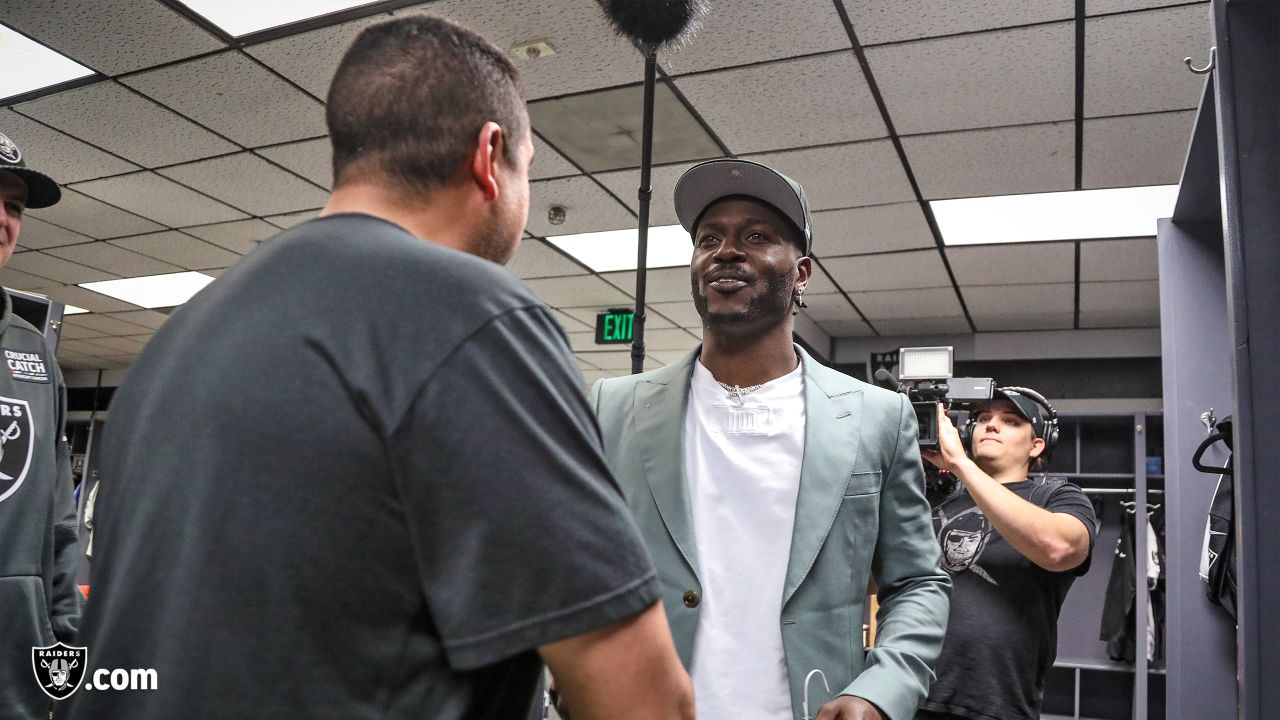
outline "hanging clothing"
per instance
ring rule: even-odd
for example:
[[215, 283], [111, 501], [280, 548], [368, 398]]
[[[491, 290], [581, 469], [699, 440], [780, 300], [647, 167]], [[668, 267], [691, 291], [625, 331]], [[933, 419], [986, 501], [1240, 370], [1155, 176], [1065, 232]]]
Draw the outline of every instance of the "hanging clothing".
[[1199, 572], [1201, 579], [1207, 583], [1206, 594], [1211, 602], [1223, 608], [1233, 621], [1237, 621], [1236, 600], [1236, 581], [1234, 529], [1233, 477], [1230, 473], [1220, 474], [1206, 523]]
[[[1136, 542], [1137, 514], [1132, 511], [1122, 511], [1122, 529], [1116, 545], [1114, 560], [1106, 594], [1100, 628], [1099, 639], [1107, 643], [1108, 656], [1114, 660], [1132, 663], [1136, 658], [1135, 606], [1137, 597]], [[1143, 633], [1145, 650], [1148, 661], [1155, 661], [1163, 656], [1164, 588], [1162, 573], [1163, 562], [1162, 517], [1153, 522], [1152, 513], [1145, 513], [1143, 532], [1147, 534], [1148, 556], [1142, 580], [1148, 587], [1146, 623]]]

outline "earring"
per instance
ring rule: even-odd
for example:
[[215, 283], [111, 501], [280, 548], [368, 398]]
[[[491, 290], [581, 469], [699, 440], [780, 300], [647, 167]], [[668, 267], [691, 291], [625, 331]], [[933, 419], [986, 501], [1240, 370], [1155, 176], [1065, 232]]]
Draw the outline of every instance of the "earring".
[[798, 315], [800, 308], [808, 308], [807, 304], [803, 300], [803, 291], [796, 293], [793, 297], [793, 301], [796, 307], [793, 310], [793, 315]]

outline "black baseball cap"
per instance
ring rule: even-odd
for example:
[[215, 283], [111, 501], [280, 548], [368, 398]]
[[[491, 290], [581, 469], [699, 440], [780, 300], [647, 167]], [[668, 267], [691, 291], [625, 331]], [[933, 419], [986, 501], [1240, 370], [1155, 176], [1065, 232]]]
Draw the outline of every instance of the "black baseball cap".
[[26, 207], [34, 209], [43, 208], [56, 204], [61, 199], [61, 192], [58, 184], [47, 175], [28, 168], [18, 147], [9, 137], [0, 132], [0, 171], [7, 171], [19, 177], [26, 185], [28, 192]]
[[996, 388], [993, 393], [993, 401], [1000, 399], [1008, 400], [1013, 406], [1017, 414], [1031, 424], [1035, 437], [1044, 438], [1050, 420], [1045, 409], [1037, 402], [1019, 392], [1008, 389]]
[[733, 196], [745, 196], [757, 199], [772, 206], [794, 225], [802, 236], [802, 249], [805, 255], [810, 254], [812, 246], [811, 217], [806, 195], [798, 182], [760, 163], [736, 159], [717, 159], [697, 164], [685, 172], [677, 182], [674, 193], [676, 214], [682, 226], [692, 235], [703, 212], [713, 203], [723, 198]]

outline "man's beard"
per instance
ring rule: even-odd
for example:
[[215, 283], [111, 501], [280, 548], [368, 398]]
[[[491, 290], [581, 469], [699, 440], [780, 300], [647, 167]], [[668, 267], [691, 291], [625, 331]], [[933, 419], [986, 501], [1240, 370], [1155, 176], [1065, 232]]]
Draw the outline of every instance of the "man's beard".
[[[767, 275], [765, 291], [751, 298], [742, 309], [729, 312], [713, 313], [709, 311], [707, 298], [700, 283], [700, 278], [693, 279], [692, 284], [694, 305], [706, 327], [721, 328], [728, 330], [745, 328], [765, 324], [770, 327], [781, 324], [785, 321], [791, 309], [795, 269], [793, 268], [781, 275]], [[746, 292], [748, 288], [744, 288], [741, 292]]]
[[511, 260], [519, 246], [522, 227], [512, 231], [510, 225], [512, 221], [509, 217], [513, 213], [504, 213], [502, 208], [494, 208], [472, 238], [472, 254], [505, 266]]

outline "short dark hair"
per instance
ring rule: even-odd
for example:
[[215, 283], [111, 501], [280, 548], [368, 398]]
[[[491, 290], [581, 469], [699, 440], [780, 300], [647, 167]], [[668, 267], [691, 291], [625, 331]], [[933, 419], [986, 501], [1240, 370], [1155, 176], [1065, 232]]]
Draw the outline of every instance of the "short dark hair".
[[441, 18], [418, 13], [374, 24], [363, 30], [344, 54], [331, 83], [327, 97], [326, 120], [331, 137], [335, 188], [356, 180], [380, 182], [412, 194], [442, 186], [466, 159], [483, 124], [493, 120], [505, 131], [503, 160], [511, 166], [515, 161], [515, 147], [527, 132], [528, 119], [519, 72], [501, 50], [473, 31]]

